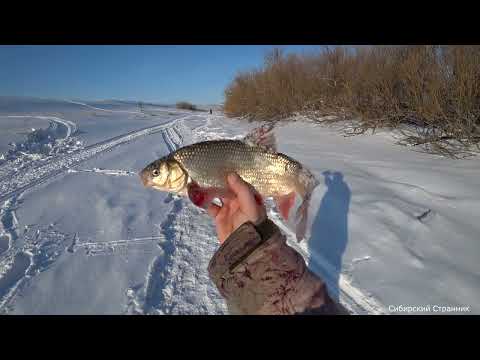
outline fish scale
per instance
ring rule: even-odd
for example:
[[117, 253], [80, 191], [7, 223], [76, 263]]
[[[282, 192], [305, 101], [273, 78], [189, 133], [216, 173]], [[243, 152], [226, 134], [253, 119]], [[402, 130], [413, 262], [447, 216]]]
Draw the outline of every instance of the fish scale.
[[264, 196], [272, 196], [284, 194], [291, 192], [295, 185], [295, 173], [301, 165], [294, 160], [289, 158], [282, 154], [266, 152], [263, 148], [250, 146], [239, 140], [213, 140], [194, 144], [180, 149], [172, 154], [172, 158], [179, 162], [193, 180], [203, 187], [226, 187], [225, 179], [228, 173], [235, 172], [252, 185]]

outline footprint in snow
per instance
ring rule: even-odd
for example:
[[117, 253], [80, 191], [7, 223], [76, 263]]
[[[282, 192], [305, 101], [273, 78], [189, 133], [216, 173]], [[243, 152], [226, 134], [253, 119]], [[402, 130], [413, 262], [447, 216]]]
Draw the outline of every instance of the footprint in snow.
[[420, 214], [415, 216], [421, 223], [429, 223], [434, 216], [435, 216], [435, 212], [431, 209], [429, 209]]

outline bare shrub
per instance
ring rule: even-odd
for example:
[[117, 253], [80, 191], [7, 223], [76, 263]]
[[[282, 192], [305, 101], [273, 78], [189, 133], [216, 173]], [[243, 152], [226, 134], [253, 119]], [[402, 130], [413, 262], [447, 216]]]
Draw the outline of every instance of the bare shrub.
[[181, 101], [176, 103], [176, 108], [181, 109], [187, 110], [191, 110], [193, 111], [198, 110], [196, 106], [195, 105], [185, 101]]
[[405, 133], [404, 144], [421, 145], [432, 151], [455, 157], [463, 151], [480, 143], [480, 46], [449, 46], [423, 45], [419, 46], [366, 46], [353, 48], [339, 47], [323, 47], [318, 53], [285, 55], [279, 48], [266, 55], [263, 67], [251, 71], [239, 73], [225, 91], [224, 111], [229, 116], [280, 120], [288, 118], [297, 113], [318, 117], [334, 114], [338, 119], [355, 118], [361, 120], [354, 133], [360, 133], [381, 127], [396, 128], [410, 126], [415, 132]]

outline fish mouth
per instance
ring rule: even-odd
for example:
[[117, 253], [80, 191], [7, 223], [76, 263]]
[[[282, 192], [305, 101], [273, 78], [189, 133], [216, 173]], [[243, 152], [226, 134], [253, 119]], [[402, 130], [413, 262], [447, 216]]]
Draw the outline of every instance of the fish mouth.
[[149, 175], [149, 173], [144, 170], [143, 170], [139, 172], [139, 176], [142, 182], [145, 187], [149, 187], [153, 186], [153, 183], [151, 178]]

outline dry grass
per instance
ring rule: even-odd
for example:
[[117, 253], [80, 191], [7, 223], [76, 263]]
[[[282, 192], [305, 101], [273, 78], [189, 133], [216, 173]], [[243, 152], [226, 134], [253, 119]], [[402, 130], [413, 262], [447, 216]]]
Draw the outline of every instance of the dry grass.
[[455, 157], [480, 142], [480, 46], [426, 46], [375, 46], [352, 48], [339, 47], [331, 48], [326, 47], [317, 53], [299, 55], [295, 54], [285, 55], [278, 48], [266, 56], [264, 65], [260, 69], [239, 73], [226, 90], [224, 108], [226, 115], [269, 120], [283, 120], [298, 112], [313, 116], [335, 115], [339, 119], [356, 118], [361, 121], [354, 133], [361, 133], [367, 130], [381, 127], [398, 128], [405, 123], [416, 131], [404, 135], [403, 144], [425, 146], [427, 150]]
[[180, 109], [196, 111], [197, 109], [197, 107], [195, 105], [185, 101], [181, 101], [176, 103], [176, 108]]

